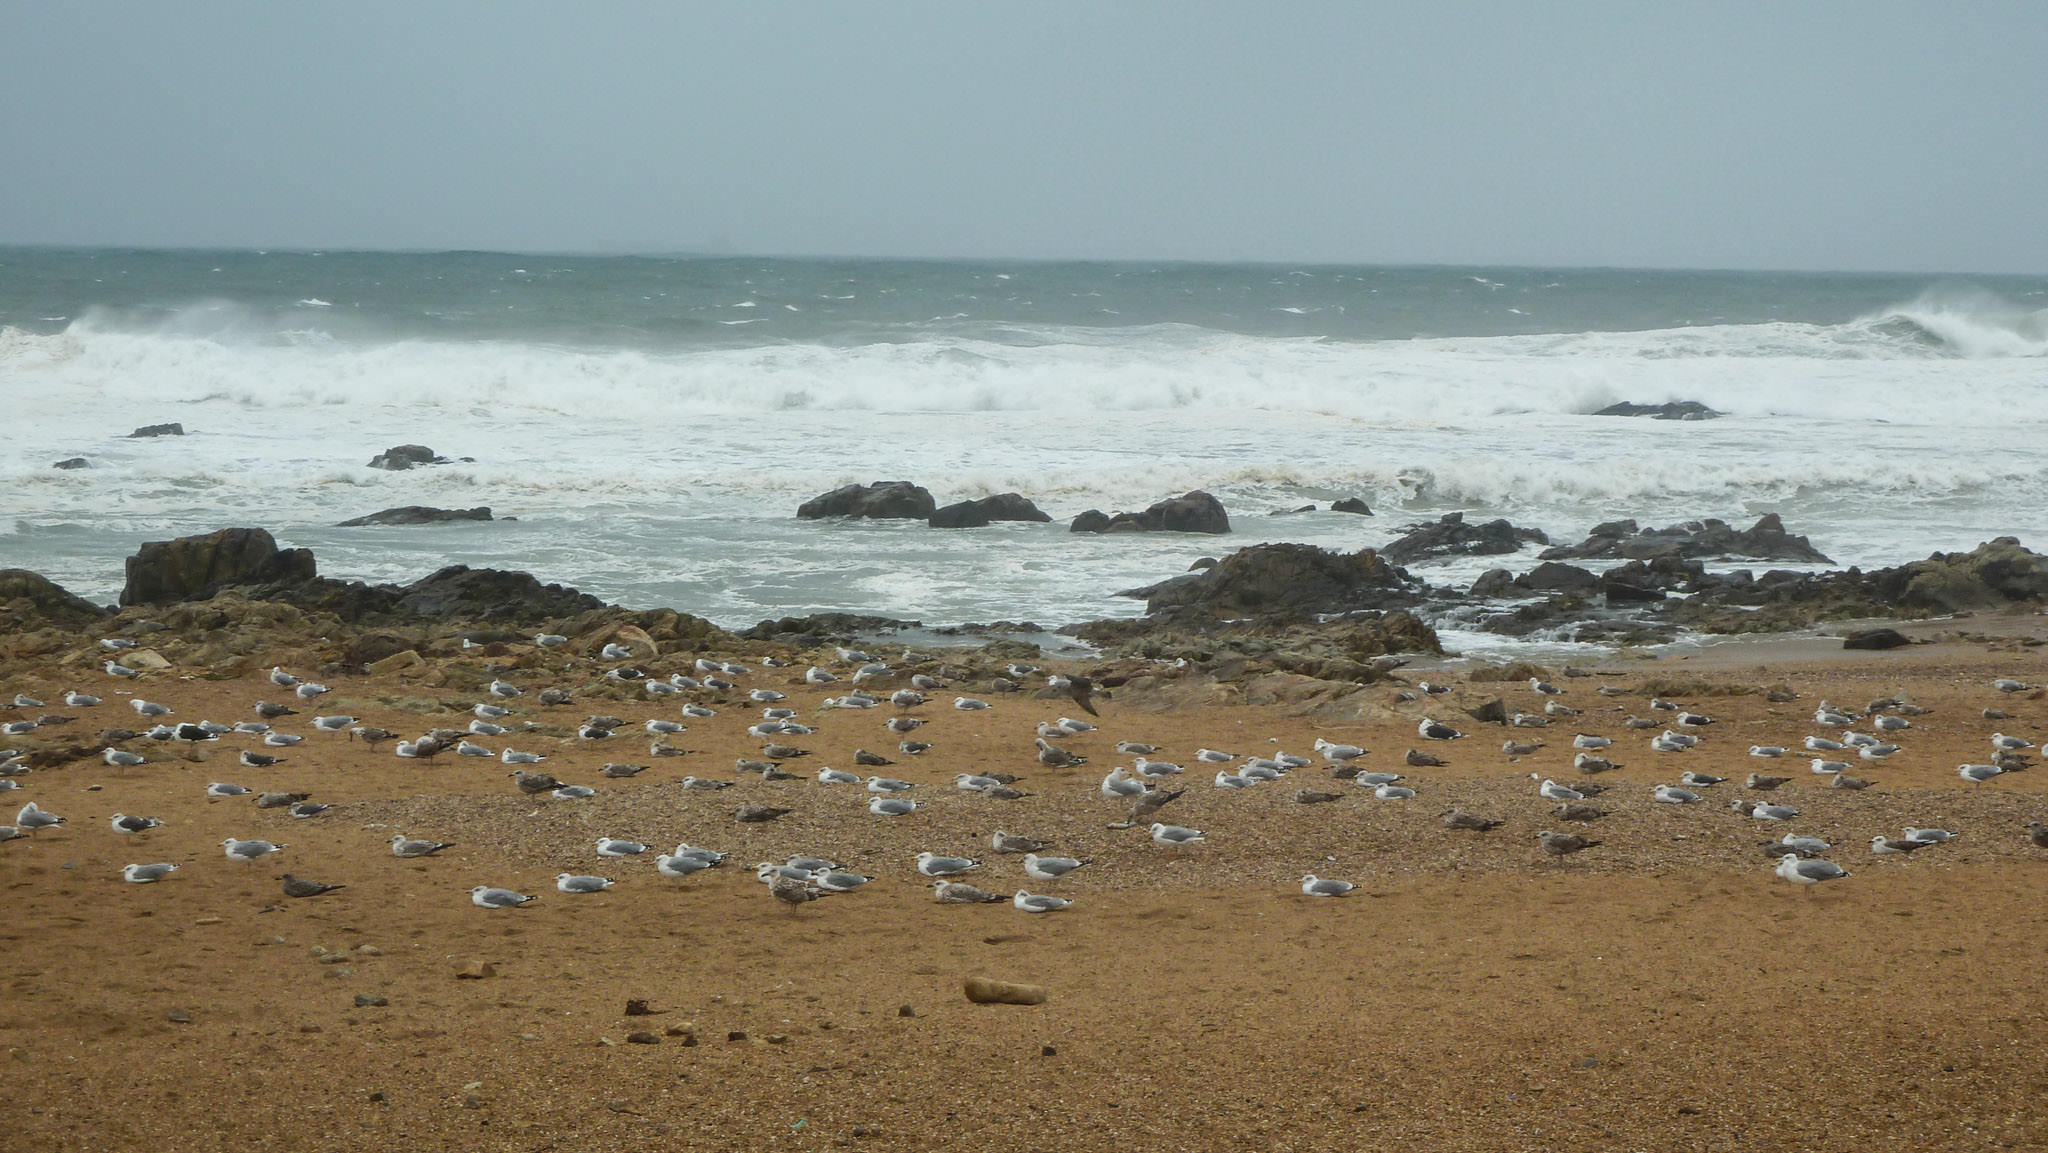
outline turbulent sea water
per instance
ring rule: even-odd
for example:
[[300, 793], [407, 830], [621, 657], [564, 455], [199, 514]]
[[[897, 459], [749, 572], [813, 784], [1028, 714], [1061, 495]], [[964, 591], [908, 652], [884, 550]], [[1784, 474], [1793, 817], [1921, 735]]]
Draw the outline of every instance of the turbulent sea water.
[[[1350, 550], [1385, 543], [1400, 526], [1455, 510], [1542, 529], [1563, 542], [1618, 516], [1653, 524], [1777, 513], [1842, 565], [1889, 565], [2005, 535], [2048, 546], [2048, 278], [1541, 269], [890, 261], [352, 253], [0, 249], [0, 566], [34, 568], [91, 599], [112, 601], [139, 542], [247, 524], [314, 551], [325, 576], [407, 582], [448, 563], [517, 568], [633, 607], [671, 606], [737, 628], [768, 617], [832, 610], [950, 623], [1027, 619], [1051, 626], [1143, 610], [1115, 592], [1178, 574], [1197, 558], [1267, 540]], [[798, 522], [796, 504], [840, 484], [888, 479], [923, 483], [941, 503], [1015, 489], [1056, 517], [1055, 523], [938, 531], [913, 522]], [[1236, 529], [1230, 537], [1074, 535], [1065, 523], [1084, 509], [1129, 510], [1199, 487], [1221, 498]], [[337, 521], [406, 504], [490, 508], [508, 522], [341, 530]], [[1613, 402], [1701, 401], [1725, 417], [1668, 423], [1590, 415]], [[468, 461], [406, 472], [368, 469], [372, 455], [405, 442]], [[1432, 582], [1459, 583], [1496, 564], [1528, 568], [1527, 554], [1417, 567]], [[1274, 513], [1360, 496], [1377, 514]], [[188, 436], [126, 440], [136, 426], [174, 421]], [[1512, 643], [1462, 635], [1451, 642], [1486, 651]]]

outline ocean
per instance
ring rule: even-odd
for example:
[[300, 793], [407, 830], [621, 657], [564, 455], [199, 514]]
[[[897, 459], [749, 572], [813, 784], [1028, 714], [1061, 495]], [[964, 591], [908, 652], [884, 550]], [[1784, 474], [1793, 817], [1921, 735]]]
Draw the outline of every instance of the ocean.
[[[0, 248], [0, 566], [33, 568], [94, 601], [117, 597], [124, 559], [143, 541], [248, 524], [314, 551], [324, 576], [403, 583], [450, 563], [521, 569], [631, 607], [674, 607], [737, 629], [771, 617], [839, 610], [948, 624], [1029, 620], [1049, 627], [1142, 612], [1122, 591], [1183, 572], [1198, 558], [1275, 540], [1355, 551], [1452, 510], [1541, 529], [1562, 543], [1620, 516], [1651, 525], [1776, 513], [1841, 565], [1891, 565], [2009, 534], [2048, 548], [2048, 278], [1628, 270], [1077, 263]], [[940, 531], [916, 522], [799, 522], [796, 505], [843, 483], [914, 480], [942, 503], [1017, 490], [1055, 521]], [[1083, 509], [1134, 510], [1195, 488], [1215, 493], [1232, 516], [1229, 537], [1072, 535], [1066, 523]], [[337, 521], [406, 504], [492, 508], [490, 523], [343, 529]], [[1592, 416], [1610, 403], [1690, 400], [1726, 415], [1687, 422]], [[1460, 586], [1490, 566], [1530, 567], [1534, 553], [1415, 566], [1418, 576]], [[366, 467], [377, 452], [421, 443], [459, 462], [397, 473]], [[1451, 631], [1451, 646], [1486, 656], [1530, 643]], [[136, 426], [179, 421], [187, 436], [127, 439]], [[1375, 516], [1327, 512], [1343, 496], [1365, 499]]]

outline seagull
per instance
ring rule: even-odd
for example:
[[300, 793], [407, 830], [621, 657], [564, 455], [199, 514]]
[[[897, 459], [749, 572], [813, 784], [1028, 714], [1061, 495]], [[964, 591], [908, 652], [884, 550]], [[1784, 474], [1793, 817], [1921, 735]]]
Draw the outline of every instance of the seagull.
[[154, 817], [130, 816], [117, 812], [111, 815], [110, 823], [114, 833], [133, 834], [162, 826], [163, 822]]
[[960, 696], [955, 698], [953, 706], [956, 710], [971, 711], [987, 709], [991, 707], [988, 702], [974, 698]]
[[1689, 712], [1680, 712], [1675, 723], [1682, 727], [1694, 728], [1707, 726], [1715, 723], [1713, 719], [1702, 715]]
[[871, 814], [885, 816], [898, 816], [910, 814], [920, 807], [920, 801], [876, 795], [870, 798], [867, 807]]
[[205, 791], [207, 797], [217, 799], [245, 795], [252, 791], [247, 788], [239, 785], [226, 782], [210, 782]]
[[1873, 744], [1860, 746], [1858, 753], [1860, 759], [1869, 760], [1882, 760], [1899, 751], [1901, 747], [1893, 744]]
[[1449, 726], [1424, 716], [1418, 727], [1418, 735], [1424, 739], [1439, 740], [1449, 740], [1462, 738], [1464, 734]]
[[1933, 828], [1924, 829], [1912, 827], [1906, 827], [1903, 831], [1907, 839], [1937, 843], [1944, 842], [1953, 839], [1958, 835], [1948, 830]]
[[1175, 763], [1148, 759], [1145, 755], [1139, 754], [1134, 763], [1134, 771], [1140, 776], [1154, 779], [1184, 773], [1183, 767]]
[[1711, 787], [1726, 782], [1727, 778], [1687, 770], [1680, 775], [1680, 783], [1686, 786], [1697, 788]]
[[613, 886], [617, 882], [608, 878], [592, 875], [574, 875], [563, 871], [556, 876], [556, 887], [558, 891], [568, 894], [580, 894], [600, 892]]
[[1440, 822], [1448, 828], [1481, 831], [1488, 831], [1503, 825], [1502, 821], [1489, 819], [1466, 813], [1454, 807], [1440, 816]]
[[934, 882], [934, 898], [937, 903], [994, 903], [1004, 900], [1001, 896], [989, 893], [972, 885], [940, 879]]
[[1859, 790], [1869, 787], [1869, 781], [1850, 776], [1845, 773], [1839, 773], [1831, 776], [1829, 784], [1831, 788], [1847, 790]]
[[158, 881], [179, 869], [179, 865], [167, 862], [147, 864], [128, 864], [123, 866], [122, 873], [124, 880], [131, 883], [149, 883]]
[[1404, 755], [1404, 763], [1412, 767], [1441, 767], [1446, 763], [1434, 755], [1410, 748]]
[[1581, 733], [1575, 736], [1572, 744], [1575, 749], [1591, 751], [1596, 751], [1610, 747], [1613, 743], [1612, 739], [1604, 736]]
[[1239, 755], [1208, 748], [1199, 748], [1196, 753], [1196, 759], [1201, 762], [1215, 764], [1224, 764], [1238, 759]]
[[1022, 866], [1026, 874], [1035, 880], [1054, 881], [1091, 863], [1088, 859], [1052, 856], [1039, 856], [1034, 853], [1027, 853], [1022, 860]]
[[1593, 756], [1587, 753], [1581, 752], [1574, 755], [1573, 766], [1580, 773], [1593, 774], [1618, 769], [1624, 767], [1603, 757]]
[[904, 688], [892, 693], [889, 699], [892, 706], [903, 709], [914, 708], [928, 703], [928, 698], [922, 693], [910, 688]]
[[872, 793], [894, 793], [908, 790], [914, 787], [914, 783], [899, 779], [871, 776], [866, 779], [866, 790]]
[[1373, 794], [1376, 799], [1386, 800], [1390, 799], [1397, 800], [1412, 799], [1416, 794], [1416, 789], [1389, 783], [1383, 783], [1376, 786]]
[[142, 675], [139, 671], [120, 664], [112, 660], [103, 661], [104, 670], [109, 674], [121, 678], [137, 678]]
[[229, 836], [222, 841], [225, 855], [230, 859], [248, 861], [252, 861], [271, 853], [280, 851], [289, 846], [273, 843], [262, 839], [240, 840]]
[[282, 891], [287, 897], [298, 898], [306, 898], [316, 896], [346, 887], [345, 885], [335, 885], [297, 878], [289, 872], [275, 878], [282, 882]]
[[1766, 791], [1773, 790], [1788, 782], [1793, 778], [1780, 776], [1769, 776], [1752, 772], [1747, 777], [1745, 781], [1745, 788], [1760, 791]]
[[1821, 752], [1828, 752], [1841, 751], [1847, 747], [1844, 743], [1821, 737], [1813, 736], [1807, 736], [1803, 742], [1804, 746], [1808, 751]]
[[601, 837], [595, 843], [596, 852], [601, 856], [614, 858], [644, 854], [650, 848], [647, 844], [630, 840]]
[[655, 859], [656, 869], [659, 874], [666, 877], [677, 878], [687, 877], [695, 872], [715, 867], [715, 862], [701, 856], [658, 854]]
[[507, 889], [478, 885], [470, 891], [473, 904], [488, 909], [516, 908], [538, 899]]
[[131, 649], [138, 647], [139, 642], [128, 638], [103, 638], [98, 641], [100, 647], [109, 651], [119, 651]]
[[1833, 846], [1821, 838], [1805, 835], [1785, 833], [1777, 843], [1802, 854], [1815, 855], [1829, 851]]
[[1257, 783], [1253, 779], [1236, 774], [1232, 774], [1225, 770], [1218, 770], [1214, 777], [1214, 785], [1218, 788], [1241, 789], [1248, 788]]
[[1043, 738], [1038, 738], [1034, 741], [1038, 749], [1037, 758], [1040, 763], [1053, 768], [1076, 767], [1085, 764], [1086, 760], [1048, 742]]
[[479, 758], [490, 758], [496, 755], [492, 751], [485, 747], [471, 742], [466, 739], [462, 739], [458, 743], [456, 751], [458, 755]]
[[1782, 757], [1787, 751], [1784, 747], [1754, 745], [1749, 748], [1749, 755], [1753, 757], [1766, 758], [1773, 758]]
[[103, 761], [110, 766], [125, 767], [143, 764], [147, 761], [142, 755], [124, 750], [108, 747], [103, 751]]
[[916, 857], [918, 873], [928, 877], [942, 877], [958, 875], [980, 867], [981, 862], [970, 858], [942, 856], [926, 851], [921, 851]]
[[1019, 835], [1012, 835], [998, 828], [992, 835], [991, 842], [993, 848], [997, 853], [1019, 854], [1034, 854], [1050, 846], [1050, 842]]
[[314, 727], [323, 732], [339, 732], [359, 722], [357, 717], [342, 715], [330, 715], [328, 716], [316, 716], [313, 721]]
[[1823, 860], [1803, 860], [1795, 853], [1787, 853], [1782, 855], [1774, 871], [1781, 877], [1796, 884], [1810, 885], [1847, 876], [1847, 872], [1834, 863]]
[[1577, 834], [1560, 834], [1546, 830], [1537, 833], [1536, 837], [1544, 852], [1554, 856], [1563, 857], [1603, 843]]
[[1911, 727], [1910, 721], [1901, 716], [1889, 715], [1877, 716], [1873, 721], [1874, 727], [1880, 730], [1889, 732], [1906, 730]]
[[392, 855], [402, 858], [416, 858], [432, 856], [442, 850], [453, 847], [453, 843], [408, 838], [403, 833], [395, 834], [390, 842]]
[[1319, 737], [1314, 744], [1315, 751], [1323, 757], [1326, 763], [1344, 764], [1350, 762], [1367, 754], [1368, 750], [1358, 745], [1335, 743]]
[[298, 698], [304, 701], [311, 701], [331, 691], [327, 686], [309, 682], [297, 684], [293, 691]]
[[1810, 761], [1811, 772], [1818, 775], [1831, 774], [1846, 771], [1850, 766], [1848, 762], [1828, 760], [1813, 757]]
[[17, 828], [31, 831], [64, 823], [65, 818], [41, 809], [35, 801], [29, 801], [17, 813], [14, 823]]
[[690, 774], [677, 782], [682, 789], [697, 791], [714, 791], [730, 787], [732, 782], [708, 778], [701, 778]]
[[825, 892], [840, 893], [849, 892], [869, 882], [872, 878], [860, 874], [832, 869], [821, 869], [812, 871], [811, 878], [812, 883]]
[[1157, 746], [1131, 741], [1121, 741], [1114, 747], [1119, 754], [1143, 757], [1162, 750]]
[[1963, 780], [1980, 784], [1996, 776], [2004, 774], [2005, 770], [1994, 764], [1960, 764], [1957, 770], [1958, 774]]
[[[502, 750], [500, 755], [501, 763], [508, 764], [529, 764], [538, 763], [546, 759], [543, 755], [531, 752], [520, 751], [507, 747]], [[464, 751], [458, 747], [458, 752]]]
[[1676, 787], [1661, 784], [1653, 786], [1653, 802], [1687, 804], [1697, 802], [1701, 799], [1698, 794]]
[[[1782, 821], [1789, 820], [1799, 815], [1799, 810], [1790, 806], [1758, 802], [1748, 809], [1752, 818], [1761, 820]], [[1742, 802], [1738, 801], [1732, 803], [1739, 811], [1742, 807]]]
[[1511, 757], [1531, 755], [1544, 746], [1542, 741], [1522, 742], [1508, 741], [1503, 743], [1502, 748], [1503, 753]]
[[1910, 838], [1894, 840], [1881, 835], [1873, 836], [1870, 842], [1872, 854], [1887, 855], [1904, 854], [1936, 844], [1938, 842], [1914, 840]]
[[559, 648], [567, 643], [569, 638], [565, 635], [548, 633], [543, 632], [535, 635], [533, 639], [536, 646], [547, 649]]
[[2016, 693], [2029, 690], [2032, 686], [2025, 682], [2010, 678], [1998, 678], [1993, 681], [1993, 687], [1999, 691], [2007, 693]]
[[1680, 738], [1680, 734], [1675, 734], [1668, 731], [1650, 741], [1650, 746], [1654, 751], [1663, 752], [1683, 752], [1692, 747], [1691, 742]]
[[273, 792], [261, 792], [255, 799], [255, 804], [258, 809], [267, 809], [286, 808], [309, 797], [309, 793]]
[[863, 780], [858, 775], [828, 767], [821, 767], [817, 775], [817, 780], [822, 783], [829, 784], [859, 784]]
[[133, 698], [129, 702], [137, 713], [146, 718], [170, 715], [174, 711], [167, 706], [140, 698]]
[[101, 698], [93, 696], [74, 690], [68, 690], [63, 697], [66, 707], [77, 708], [87, 708], [101, 704]]
[[1064, 678], [1064, 687], [1071, 699], [1084, 711], [1093, 717], [1100, 715], [1091, 702], [1091, 698], [1096, 690], [1090, 678], [1076, 674], [1070, 674]]
[[1073, 903], [1070, 899], [1047, 895], [1036, 895], [1021, 889], [1014, 894], [1012, 902], [1016, 908], [1029, 913], [1041, 913], [1061, 910]]
[[2003, 752], [2008, 751], [2017, 751], [2034, 747], [2033, 743], [2017, 736], [2010, 736], [2000, 733], [1994, 733], [1991, 738], [1991, 743], [1995, 750]]
[[1304, 874], [1301, 880], [1301, 890], [1304, 895], [1312, 897], [1341, 897], [1356, 889], [1357, 885], [1348, 881], [1332, 878], [1319, 878], [1314, 873]]
[[491, 696], [508, 699], [523, 696], [525, 691], [514, 684], [495, 679], [486, 687]]
[[1558, 784], [1551, 779], [1545, 777], [1539, 785], [1539, 795], [1549, 800], [1570, 802], [1584, 800], [1585, 794], [1577, 790]]
[[1178, 846], [1204, 840], [1203, 831], [1185, 827], [1160, 823], [1154, 823], [1151, 827], [1152, 840], [1159, 845]]

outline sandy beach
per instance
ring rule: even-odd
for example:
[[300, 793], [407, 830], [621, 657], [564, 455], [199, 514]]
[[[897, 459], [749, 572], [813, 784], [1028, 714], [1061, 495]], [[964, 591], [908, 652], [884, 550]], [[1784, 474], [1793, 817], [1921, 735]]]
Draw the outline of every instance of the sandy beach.
[[[0, 665], [0, 688], [77, 719], [5, 741], [37, 757], [4, 809], [33, 800], [67, 822], [0, 845], [6, 1075], [0, 1124], [24, 1148], [541, 1149], [1470, 1149], [2039, 1148], [2048, 1144], [2042, 957], [2048, 858], [2023, 827], [2048, 818], [2040, 770], [1965, 784], [1955, 766], [1990, 759], [1990, 734], [2048, 734], [2042, 691], [1998, 692], [1995, 677], [2048, 683], [2038, 615], [1923, 625], [1925, 644], [1846, 659], [1826, 641], [1739, 646], [1550, 675], [1579, 715], [1527, 730], [1469, 721], [1462, 711], [1498, 695], [1511, 713], [1543, 708], [1526, 683], [1452, 667], [1441, 698], [1415, 692], [1407, 669], [1332, 720], [1313, 686], [1280, 675], [1215, 682], [1193, 668], [1077, 667], [1107, 684], [1097, 731], [1056, 741], [1089, 763], [1050, 770], [1033, 759], [1034, 726], [1077, 710], [1038, 674], [1018, 693], [991, 690], [1003, 662], [946, 652], [877, 683], [890, 690], [919, 668], [949, 685], [915, 710], [822, 708], [848, 686], [803, 683], [812, 660], [851, 674], [828, 648], [765, 668], [766, 644], [724, 655], [749, 667], [732, 690], [688, 694], [718, 711], [669, 739], [688, 755], [650, 758], [642, 721], [680, 711], [601, 674], [607, 662], [512, 643], [464, 652], [451, 635], [419, 665], [377, 677], [322, 670], [341, 640], [114, 680], [89, 639]], [[236, 763], [249, 735], [183, 749], [136, 739], [146, 765], [103, 764], [94, 733], [136, 722], [129, 695], [171, 706], [174, 720], [250, 720], [274, 662], [333, 689], [277, 726], [307, 738], [265, 770]], [[498, 759], [404, 760], [308, 722], [341, 713], [406, 736], [464, 724], [497, 677], [521, 687], [507, 736], [477, 740], [546, 754], [538, 768], [598, 791], [582, 801], [522, 796]], [[1878, 697], [1922, 707], [1886, 761], [1851, 761], [1868, 790], [1831, 789], [1800, 748], [1822, 699], [1860, 713]], [[1318, 737], [1366, 746], [1365, 769], [1402, 772], [1418, 796], [1386, 801], [1316, 765], [1245, 790], [1215, 788], [1195, 752], [1308, 753]], [[1189, 768], [1161, 819], [1204, 830], [1200, 844], [1160, 847], [1098, 788], [1120, 741], [1144, 741]], [[1005, 897], [1021, 887], [1072, 898], [1072, 907], [1035, 917], [1003, 904], [938, 905], [914, 864], [921, 849], [982, 860], [964, 879]], [[784, 782], [738, 773], [765, 686], [814, 727]], [[750, 866], [801, 852], [830, 857], [872, 882], [796, 908], [774, 901]], [[1825, 838], [1848, 877], [1808, 888], [1779, 880], [1761, 843], [1790, 830]], [[1713, 719], [1691, 751], [1659, 754], [1622, 717], [1654, 716], [1653, 695]], [[902, 818], [870, 816], [865, 789], [816, 781], [820, 765], [903, 777], [924, 807]], [[1036, 883], [988, 841], [999, 827], [1091, 863], [1064, 879]], [[212, 780], [306, 794], [333, 807], [308, 820], [205, 794]], [[1597, 822], [1562, 824], [1531, 776], [1607, 786]], [[972, 975], [1044, 986], [1040, 1006], [970, 1004], [961, 984]], [[725, 867], [665, 880], [651, 859], [680, 841], [730, 852]], [[1591, 778], [1572, 769], [1574, 732], [1611, 735], [1620, 769]], [[1652, 803], [1650, 789], [1687, 771], [1731, 777], [1688, 805]], [[1026, 797], [1004, 802], [953, 788], [963, 771], [1016, 773]], [[1873, 856], [1869, 840], [1940, 826], [1958, 838], [1905, 855]], [[477, 884], [538, 895], [528, 908], [486, 911], [468, 899]], [[1600, 844], [1563, 859], [1540, 851], [1541, 829], [1577, 830]], [[388, 848], [396, 832], [455, 843], [434, 857], [401, 861]], [[928, 753], [903, 755], [884, 719], [920, 715]], [[227, 859], [222, 838], [265, 838], [288, 847], [253, 863]], [[1505, 822], [1488, 832], [1447, 830], [1436, 818], [1451, 806]], [[125, 884], [120, 867], [162, 860], [181, 867], [162, 883]], [[1800, 809], [1783, 824], [1729, 811], [1736, 797]], [[562, 871], [618, 879], [598, 895], [557, 893]], [[1301, 895], [1308, 872], [1360, 886], [1342, 899]], [[345, 887], [303, 900], [281, 894], [282, 873]], [[652, 843], [642, 857], [599, 858], [601, 835]], [[164, 826], [128, 836], [109, 829], [113, 812], [160, 817]], [[627, 721], [608, 741], [574, 735], [592, 713]], [[1464, 729], [1461, 740], [1419, 741], [1424, 714]], [[734, 821], [748, 802], [792, 810], [770, 824]], [[661, 675], [691, 668], [694, 651], [640, 662]], [[1753, 770], [1792, 778], [1769, 794], [1741, 789]], [[60, 706], [73, 686], [106, 698], [91, 709]], [[1403, 751], [1422, 745], [1447, 764], [1412, 769]], [[606, 761], [649, 765], [629, 780], [601, 776]], [[686, 774], [734, 782], [717, 792], [681, 788]], [[547, 686], [570, 691], [569, 705], [533, 704]], [[1751, 758], [1750, 745], [1790, 745], [1783, 759]], [[1507, 739], [1545, 742], [1520, 758], [1501, 751]], [[857, 746], [896, 763], [859, 769]]]

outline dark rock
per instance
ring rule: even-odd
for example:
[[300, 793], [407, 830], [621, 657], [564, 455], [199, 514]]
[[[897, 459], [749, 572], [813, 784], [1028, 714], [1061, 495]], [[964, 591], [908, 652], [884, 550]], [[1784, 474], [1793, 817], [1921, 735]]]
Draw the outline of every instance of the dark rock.
[[1544, 562], [1515, 580], [1516, 585], [1538, 592], [1582, 592], [1597, 587], [1601, 582], [1601, 578], [1582, 568], [1555, 562]]
[[423, 506], [404, 506], [385, 510], [339, 523], [338, 527], [358, 527], [374, 525], [412, 525], [453, 521], [491, 521], [493, 517], [488, 506], [454, 510]]
[[1408, 564], [1420, 560], [1451, 555], [1497, 555], [1516, 552], [1526, 543], [1549, 544], [1547, 536], [1539, 530], [1517, 528], [1503, 518], [1477, 525], [1466, 524], [1462, 512], [1445, 514], [1438, 522], [1407, 526], [1401, 536], [1381, 549], [1380, 554], [1393, 564]]
[[877, 482], [871, 485], [850, 484], [800, 504], [796, 514], [800, 519], [816, 519], [828, 517], [928, 519], [936, 509], [935, 502], [927, 490], [910, 482], [899, 481]]
[[1667, 594], [1661, 589], [1634, 584], [1603, 576], [1600, 583], [1601, 590], [1609, 605], [1649, 603], [1664, 600]]
[[1051, 517], [1022, 495], [1014, 492], [995, 495], [977, 500], [960, 502], [934, 510], [929, 517], [931, 527], [949, 528], [958, 527], [982, 527], [995, 521], [1049, 522]]
[[1892, 628], [1872, 628], [1853, 632], [1845, 636], [1842, 647], [1848, 650], [1887, 650], [1908, 645], [1911, 641], [1905, 635]]
[[184, 436], [185, 432], [181, 423], [174, 422], [140, 427], [128, 434], [128, 438], [152, 438], [162, 436]]
[[529, 573], [451, 565], [405, 587], [397, 602], [398, 611], [419, 616], [463, 621], [536, 623], [605, 607], [599, 599], [559, 584], [543, 584]]
[[1345, 555], [1308, 545], [1283, 543], [1252, 546], [1226, 556], [1211, 568], [1122, 594], [1146, 599], [1148, 615], [1184, 608], [1220, 618], [1270, 617], [1303, 618], [1359, 611], [1409, 607], [1418, 603], [1419, 583], [1369, 549]]
[[11, 628], [18, 628], [32, 617], [52, 623], [73, 626], [86, 624], [108, 615], [107, 610], [69, 592], [40, 574], [24, 569], [0, 569], [0, 609], [6, 610], [4, 619], [16, 622]]
[[1220, 502], [1208, 492], [1196, 490], [1179, 497], [1157, 502], [1140, 513], [1121, 513], [1105, 518], [1096, 510], [1089, 510], [1075, 519], [1069, 531], [1105, 533], [1167, 531], [1215, 534], [1224, 534], [1231, 531], [1227, 514]]
[[386, 450], [368, 462], [368, 467], [394, 471], [407, 470], [418, 465], [450, 463], [448, 458], [437, 455], [432, 449], [421, 445], [410, 444], [395, 446]]
[[90, 463], [86, 457], [74, 457], [55, 462], [51, 467], [62, 470], [74, 470], [90, 468]]
[[1373, 515], [1370, 509], [1362, 499], [1356, 498], [1344, 498], [1331, 503], [1330, 511], [1348, 513], [1369, 516]]
[[829, 644], [843, 644], [860, 637], [920, 627], [920, 622], [873, 616], [839, 613], [826, 613], [807, 616], [765, 620], [737, 634], [744, 639], [781, 641], [800, 648], [811, 648]]
[[1483, 723], [1507, 724], [1509, 716], [1502, 698], [1493, 697], [1476, 707], [1468, 708], [1462, 710], [1474, 720]]
[[1806, 537], [1789, 535], [1777, 514], [1766, 514], [1747, 530], [1737, 531], [1721, 519], [1707, 519], [1659, 529], [1638, 530], [1634, 520], [1610, 522], [1595, 527], [1585, 541], [1577, 545], [1552, 547], [1539, 555], [1545, 560], [1614, 558], [1619, 559], [1654, 560], [1665, 558], [1733, 557], [1803, 563], [1826, 564], [1832, 561], [1812, 546]]
[[1608, 416], [1635, 417], [1645, 416], [1661, 420], [1699, 420], [1716, 418], [1723, 414], [1696, 401], [1680, 401], [1654, 405], [1645, 405], [1628, 402], [1619, 402], [1596, 411], [1591, 415]]
[[1468, 591], [1471, 596], [1480, 598], [1495, 599], [1520, 595], [1524, 591], [1514, 583], [1513, 575], [1508, 569], [1496, 568], [1487, 571], [1475, 580]]
[[121, 605], [154, 604], [200, 599], [225, 586], [308, 580], [316, 575], [312, 552], [302, 549], [279, 550], [272, 535], [263, 529], [233, 528], [202, 536], [183, 537], [163, 542], [148, 542], [126, 561], [126, 583], [120, 597]]
[[1070, 525], [1070, 532], [1079, 533], [1102, 533], [1107, 530], [1110, 519], [1108, 515], [1096, 509], [1089, 509], [1076, 516]]
[[1293, 515], [1317, 511], [1313, 503], [1289, 509], [1277, 509], [1268, 514], [1274, 516]]

